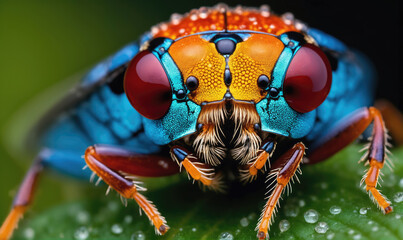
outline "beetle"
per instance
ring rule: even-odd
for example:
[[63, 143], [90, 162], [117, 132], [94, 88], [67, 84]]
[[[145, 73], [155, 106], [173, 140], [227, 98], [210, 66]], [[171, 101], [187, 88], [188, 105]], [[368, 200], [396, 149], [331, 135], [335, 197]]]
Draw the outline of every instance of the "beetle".
[[[338, 40], [295, 19], [292, 14], [275, 15], [265, 4], [259, 8], [229, 7], [222, 4], [210, 8], [203, 7], [184, 15], [172, 14], [170, 21], [155, 26], [138, 41], [128, 45], [98, 65], [87, 74], [77, 88], [44, 117], [36, 129], [41, 149], [22, 183], [13, 203], [11, 211], [0, 230], [0, 239], [8, 239], [31, 201], [38, 175], [47, 167], [78, 178], [88, 178], [91, 172], [126, 199], [134, 199], [153, 224], [157, 234], [165, 234], [169, 228], [166, 221], [153, 204], [140, 192], [145, 190], [134, 177], [156, 177], [172, 175], [185, 170], [191, 178], [207, 188], [216, 191], [224, 191], [226, 182], [230, 181], [227, 166], [236, 169], [237, 180], [246, 183], [252, 182], [260, 175], [267, 176], [269, 185], [268, 199], [256, 229], [258, 239], [266, 239], [280, 197], [299, 172], [300, 163], [312, 164], [322, 161], [339, 151], [356, 139], [372, 124], [371, 138], [363, 160], [370, 166], [363, 179], [367, 192], [384, 214], [393, 211], [389, 201], [376, 188], [380, 172], [386, 160], [388, 139], [381, 111], [391, 109], [389, 105], [380, 109], [371, 106], [373, 99], [372, 90], [375, 82], [372, 66], [364, 56], [346, 46]], [[397, 139], [401, 139], [402, 130], [398, 125], [396, 132]], [[388, 118], [397, 118], [398, 113], [392, 112]], [[81, 171], [84, 165], [92, 171]]]

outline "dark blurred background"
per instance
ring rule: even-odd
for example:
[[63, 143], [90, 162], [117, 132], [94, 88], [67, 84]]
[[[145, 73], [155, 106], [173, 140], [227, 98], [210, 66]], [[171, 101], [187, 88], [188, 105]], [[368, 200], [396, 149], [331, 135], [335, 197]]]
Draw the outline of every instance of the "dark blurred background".
[[[192, 8], [215, 5], [218, 1], [196, 0], [178, 1], [172, 0], [148, 1], [118, 1], [96, 0], [81, 1], [77, 0], [63, 1], [46, 0], [38, 1], [0, 0], [0, 134], [3, 140], [0, 146], [0, 223], [6, 215], [18, 185], [29, 165], [30, 157], [20, 157], [7, 146], [16, 133], [8, 132], [18, 109], [28, 104], [40, 93], [76, 73], [81, 72], [117, 50], [123, 45], [134, 40], [154, 24], [168, 20], [173, 12], [184, 13]], [[373, 62], [378, 72], [379, 80], [376, 94], [378, 98], [386, 98], [403, 110], [402, 81], [400, 72], [401, 64], [400, 17], [401, 13], [399, 1], [366, 1], [290, 0], [250, 1], [222, 1], [231, 6], [238, 4], [253, 6], [269, 4], [276, 13], [292, 12], [299, 19], [338, 38], [347, 44], [365, 53]], [[36, 212], [67, 199], [78, 198], [82, 189], [76, 184], [72, 184], [68, 181], [47, 177], [42, 180], [39, 193], [33, 211]], [[30, 123], [33, 109], [28, 109], [32, 112], [23, 117], [22, 125]], [[53, 102], [52, 98], [45, 101]]]

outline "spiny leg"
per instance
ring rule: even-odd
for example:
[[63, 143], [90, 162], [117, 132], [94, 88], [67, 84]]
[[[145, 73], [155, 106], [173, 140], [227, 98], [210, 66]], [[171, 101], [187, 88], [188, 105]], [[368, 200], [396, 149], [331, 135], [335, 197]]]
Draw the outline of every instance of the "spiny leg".
[[242, 182], [250, 182], [255, 179], [256, 179], [258, 171], [261, 170], [268, 162], [270, 165], [269, 159], [275, 151], [276, 145], [277, 144], [275, 140], [270, 138], [264, 141], [256, 155], [257, 155], [256, 158], [252, 159], [244, 166], [240, 170], [240, 177]]
[[261, 216], [258, 224], [255, 230], [259, 231], [258, 232], [257, 237], [260, 239], [266, 239], [271, 223], [277, 207], [278, 201], [281, 197], [282, 193], [285, 188], [289, 187], [289, 183], [293, 176], [295, 176], [295, 173], [298, 169], [305, 152], [305, 146], [301, 142], [296, 144], [276, 161], [275, 165], [269, 175], [268, 181], [272, 181], [269, 186], [273, 185], [272, 189], [268, 190], [271, 194], [266, 204]]
[[103, 146], [93, 146], [86, 149], [85, 160], [89, 168], [102, 179], [102, 180], [126, 199], [134, 199], [140, 207], [146, 214], [155, 227], [157, 234], [164, 234], [169, 228], [166, 223], [165, 218], [161, 216], [161, 215], [153, 203], [146, 199], [147, 198], [138, 192], [145, 189], [139, 186], [139, 182], [135, 182], [129, 179], [134, 176], [165, 176], [174, 174], [179, 172], [178, 166], [166, 157], [155, 155], [137, 155], [128, 151], [113, 147]]
[[221, 175], [216, 173], [214, 168], [210, 165], [202, 162], [194, 155], [190, 152], [184, 148], [179, 146], [173, 146], [170, 152], [173, 159], [177, 162], [179, 166], [183, 166], [192, 179], [199, 181], [205, 186], [215, 191], [221, 192], [224, 191], [223, 186]]
[[308, 153], [309, 163], [313, 163], [321, 161], [331, 156], [348, 145], [361, 135], [369, 125], [373, 121], [373, 128], [367, 153], [364, 155], [363, 160], [367, 160], [370, 167], [367, 173], [365, 174], [362, 182], [366, 182], [366, 189], [372, 199], [385, 214], [393, 211], [389, 201], [376, 188], [380, 172], [385, 162], [387, 149], [387, 136], [385, 126], [380, 111], [373, 107], [359, 109], [344, 119], [341, 125], [337, 126], [333, 131], [322, 139], [320, 139], [311, 146], [312, 152]]
[[9, 239], [16, 228], [20, 219], [24, 216], [23, 215], [33, 199], [36, 188], [37, 183], [39, 176], [43, 169], [43, 164], [41, 154], [45, 154], [45, 151], [39, 155], [30, 168], [26, 174], [24, 179], [22, 183], [19, 188], [18, 192], [14, 199], [11, 210], [9, 214], [0, 229], [0, 239], [2, 240]]

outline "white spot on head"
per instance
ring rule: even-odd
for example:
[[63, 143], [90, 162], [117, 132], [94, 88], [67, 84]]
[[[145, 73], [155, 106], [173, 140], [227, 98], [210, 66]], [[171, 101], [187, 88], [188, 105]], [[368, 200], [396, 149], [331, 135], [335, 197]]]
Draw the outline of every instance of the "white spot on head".
[[170, 19], [173, 25], [178, 25], [180, 22], [182, 18], [182, 15], [177, 13], [175, 13], [171, 15]]
[[286, 14], [285, 12], [282, 16], [282, 18], [285, 24], [289, 25], [293, 24], [294, 20], [294, 15], [292, 13], [288, 12]]
[[262, 16], [265, 17], [269, 17], [270, 15], [270, 7], [267, 5], [261, 5], [259, 10], [260, 10]]

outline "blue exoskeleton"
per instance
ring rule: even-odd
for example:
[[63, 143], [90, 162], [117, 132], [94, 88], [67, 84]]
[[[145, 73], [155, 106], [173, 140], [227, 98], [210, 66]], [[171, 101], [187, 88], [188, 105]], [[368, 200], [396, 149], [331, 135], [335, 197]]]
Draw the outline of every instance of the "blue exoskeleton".
[[[137, 41], [126, 46], [93, 68], [70, 94], [45, 117], [36, 130], [40, 153], [28, 173], [14, 201], [12, 210], [0, 231], [0, 239], [8, 239], [30, 201], [37, 177], [43, 168], [51, 168], [72, 176], [86, 179], [93, 173], [124, 197], [134, 199], [152, 222], [158, 234], [164, 234], [168, 229], [167, 223], [152, 203], [139, 193], [143, 189], [131, 179], [136, 176], [156, 177], [180, 173], [180, 166], [195, 180], [214, 191], [223, 191], [229, 170], [238, 169], [230, 174], [246, 184], [260, 175], [267, 175], [273, 186], [257, 227], [258, 239], [265, 239], [277, 204], [282, 193], [298, 170], [301, 163], [313, 163], [322, 161], [340, 150], [357, 138], [372, 124], [372, 135], [365, 159], [370, 165], [364, 180], [366, 189], [384, 213], [393, 211], [389, 202], [376, 188], [379, 173], [384, 164], [387, 140], [384, 123], [380, 111], [372, 106], [373, 100], [374, 76], [371, 65], [364, 56], [346, 46], [338, 40], [318, 30], [308, 27], [288, 13], [281, 16], [274, 15], [266, 5], [259, 9], [239, 8], [234, 9], [219, 5], [212, 8], [202, 7], [183, 16], [174, 13], [169, 22], [159, 24]], [[81, 170], [86, 164], [90, 170]]]

